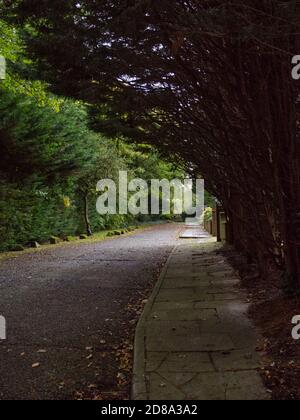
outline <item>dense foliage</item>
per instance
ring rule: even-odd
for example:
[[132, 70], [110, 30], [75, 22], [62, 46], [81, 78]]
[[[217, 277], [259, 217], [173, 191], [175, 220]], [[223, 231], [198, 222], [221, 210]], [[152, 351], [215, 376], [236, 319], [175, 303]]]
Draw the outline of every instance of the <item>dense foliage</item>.
[[[0, 97], [0, 154], [1, 158], [0, 205], [0, 222], [1, 250], [14, 249], [17, 244], [26, 244], [33, 241], [45, 241], [52, 236], [64, 237], [97, 231], [104, 229], [120, 228], [136, 222], [131, 216], [99, 216], [96, 211], [96, 182], [103, 178], [111, 178], [118, 181], [119, 169], [127, 170], [130, 176], [148, 179], [164, 177], [171, 179], [175, 176], [176, 172], [172, 165], [164, 162], [152, 148], [145, 149], [138, 146], [133, 147], [120, 140], [117, 142], [103, 138], [89, 129], [87, 113], [84, 107], [66, 100], [57, 112], [50, 107], [40, 106], [30, 97], [1, 90]], [[178, 170], [176, 174], [182, 176], [182, 172]]]
[[96, 211], [96, 183], [103, 178], [111, 178], [118, 182], [119, 170], [127, 170], [130, 177], [142, 177], [147, 180], [164, 177], [171, 179], [176, 175], [182, 176], [183, 172], [162, 160], [159, 154], [151, 147], [128, 145], [123, 138], [109, 139], [94, 132], [90, 127], [90, 119], [87, 105], [50, 94], [45, 83], [35, 79], [36, 74], [33, 63], [26, 57], [19, 33], [7, 24], [0, 20], [0, 52], [7, 60], [7, 78], [0, 83], [0, 250], [14, 249], [29, 243], [47, 241], [52, 236], [64, 238], [69, 236], [109, 229], [122, 228], [138, 221], [129, 216], [100, 216]]

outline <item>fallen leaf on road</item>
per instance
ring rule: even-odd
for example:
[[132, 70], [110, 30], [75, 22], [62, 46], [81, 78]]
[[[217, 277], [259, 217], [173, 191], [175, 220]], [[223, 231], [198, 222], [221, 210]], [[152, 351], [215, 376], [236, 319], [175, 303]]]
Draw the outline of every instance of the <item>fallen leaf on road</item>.
[[32, 368], [36, 368], [40, 367], [40, 363], [34, 363], [32, 366]]

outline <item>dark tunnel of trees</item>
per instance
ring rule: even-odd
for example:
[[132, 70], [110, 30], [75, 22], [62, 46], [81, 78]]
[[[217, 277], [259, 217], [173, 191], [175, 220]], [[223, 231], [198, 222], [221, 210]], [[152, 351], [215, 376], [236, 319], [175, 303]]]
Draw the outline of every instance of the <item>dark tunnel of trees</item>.
[[9, 24], [18, 25], [27, 46], [27, 53], [33, 61], [35, 70], [49, 85], [52, 92], [88, 103], [93, 130], [112, 138], [122, 136], [134, 142], [150, 144], [169, 156], [186, 163], [193, 176], [203, 175], [207, 188], [223, 205], [228, 218], [230, 242], [247, 255], [250, 262], [257, 262], [262, 276], [271, 278], [279, 272], [289, 290], [299, 290], [300, 268], [300, 190], [299, 83], [291, 77], [291, 58], [300, 51], [300, 6], [298, 1], [250, 0], [217, 1], [177, 0], [168, 1], [130, 0], [113, 1], [103, 0], [22, 0], [2, 2], [3, 18]]

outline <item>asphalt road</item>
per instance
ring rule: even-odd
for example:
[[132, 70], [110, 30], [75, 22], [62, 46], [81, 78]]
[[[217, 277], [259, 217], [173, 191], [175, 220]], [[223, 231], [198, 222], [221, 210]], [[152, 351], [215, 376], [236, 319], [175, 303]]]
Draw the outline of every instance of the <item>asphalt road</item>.
[[117, 384], [127, 380], [120, 373], [120, 350], [126, 341], [129, 347], [128, 335], [134, 328], [137, 316], [134, 312], [136, 304], [153, 285], [161, 268], [176, 242], [180, 226], [169, 224], [154, 227], [128, 236], [92, 244], [77, 243], [63, 247], [46, 248], [33, 253], [20, 255], [0, 262], [0, 314], [7, 319], [7, 341], [0, 341], [0, 399], [64, 399], [85, 398], [91, 395], [107, 395], [109, 399]]

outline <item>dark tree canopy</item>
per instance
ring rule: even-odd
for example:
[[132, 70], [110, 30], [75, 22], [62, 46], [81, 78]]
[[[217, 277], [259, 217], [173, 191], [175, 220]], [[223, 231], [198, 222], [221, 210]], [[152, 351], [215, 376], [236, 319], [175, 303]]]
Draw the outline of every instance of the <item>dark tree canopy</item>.
[[20, 0], [5, 2], [7, 19], [17, 22], [24, 27], [29, 50], [44, 78], [49, 81], [56, 92], [85, 100], [93, 105], [93, 122], [99, 131], [122, 134], [133, 139], [154, 144], [186, 161], [189, 168], [205, 177], [208, 188], [223, 203], [228, 216], [230, 236], [234, 244], [259, 262], [262, 271], [268, 276], [275, 269], [285, 270], [285, 277], [293, 284], [298, 283], [300, 271], [300, 196], [298, 83], [291, 79], [291, 57], [299, 52], [299, 5], [297, 1], [249, 0], [218, 1], [174, 0], [151, 1], [147, 0], [97, 1]]

